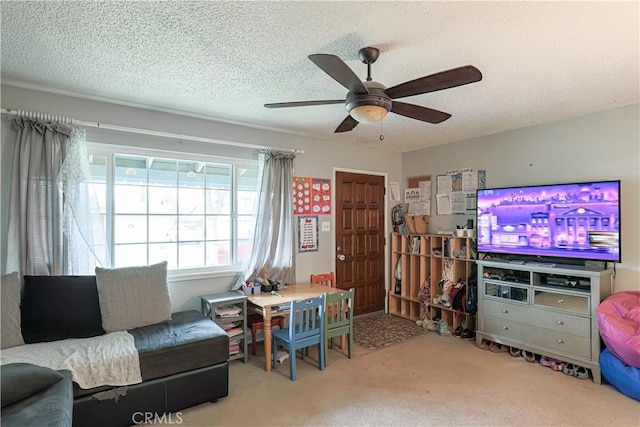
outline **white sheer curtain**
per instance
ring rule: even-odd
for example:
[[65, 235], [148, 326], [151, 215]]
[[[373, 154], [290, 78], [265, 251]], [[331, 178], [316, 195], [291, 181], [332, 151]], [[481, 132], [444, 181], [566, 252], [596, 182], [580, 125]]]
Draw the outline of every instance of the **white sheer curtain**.
[[96, 266], [101, 267], [110, 267], [110, 254], [103, 223], [94, 189], [90, 182], [91, 176], [86, 145], [86, 133], [84, 129], [79, 127], [72, 127], [67, 142], [66, 155], [57, 182], [63, 194], [63, 232], [66, 238], [67, 274], [75, 275], [94, 274]]
[[[89, 169], [83, 130], [54, 122], [46, 122], [18, 116], [12, 120], [12, 127], [16, 132], [12, 166], [8, 227], [7, 258], [6, 271], [17, 271], [22, 275], [94, 274], [95, 265], [105, 265], [109, 260], [104, 256], [98, 257], [94, 248], [101, 245], [91, 238], [102, 228], [102, 222], [96, 223], [92, 220], [101, 218], [91, 213], [98, 205], [89, 201]], [[102, 239], [105, 255], [108, 248]]]
[[256, 219], [256, 229], [253, 242], [251, 257], [246, 261], [242, 271], [243, 279], [253, 280], [260, 276], [261, 270], [265, 265], [269, 270], [269, 279], [285, 284], [295, 283], [295, 264], [292, 181], [293, 177], [295, 153], [271, 150], [264, 153], [263, 171], [260, 186]]

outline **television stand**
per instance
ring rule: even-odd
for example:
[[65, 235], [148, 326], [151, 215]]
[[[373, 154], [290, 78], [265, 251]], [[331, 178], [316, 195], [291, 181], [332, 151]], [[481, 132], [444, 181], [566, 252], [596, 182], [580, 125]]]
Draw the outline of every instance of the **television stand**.
[[595, 270], [586, 266], [533, 263], [518, 265], [505, 260], [478, 260], [478, 318], [476, 341], [478, 345], [484, 339], [549, 357], [590, 369], [595, 383], [601, 384], [599, 361], [601, 346], [596, 309], [601, 301], [611, 294], [612, 269]]

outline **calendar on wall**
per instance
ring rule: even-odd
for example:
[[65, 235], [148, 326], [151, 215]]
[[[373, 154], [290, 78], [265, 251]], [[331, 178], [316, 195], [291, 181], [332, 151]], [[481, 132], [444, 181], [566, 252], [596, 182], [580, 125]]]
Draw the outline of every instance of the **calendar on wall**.
[[293, 177], [293, 213], [296, 215], [324, 215], [331, 214], [331, 179], [304, 177]]

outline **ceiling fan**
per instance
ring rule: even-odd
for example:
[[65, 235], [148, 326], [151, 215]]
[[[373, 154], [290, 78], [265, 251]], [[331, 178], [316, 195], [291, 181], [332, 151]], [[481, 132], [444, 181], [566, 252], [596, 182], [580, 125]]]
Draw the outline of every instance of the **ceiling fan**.
[[349, 90], [345, 99], [290, 102], [263, 104], [267, 108], [278, 108], [337, 104], [344, 103], [349, 114], [341, 124], [336, 128], [335, 133], [352, 131], [360, 122], [371, 123], [382, 120], [389, 111], [414, 119], [435, 124], [440, 123], [452, 116], [444, 112], [412, 104], [396, 101], [395, 99], [422, 94], [455, 87], [482, 80], [482, 73], [476, 68], [469, 65], [426, 76], [388, 88], [380, 83], [371, 80], [371, 65], [379, 58], [379, 49], [372, 47], [366, 47], [359, 50], [359, 59], [367, 65], [367, 81], [361, 81], [339, 56], [328, 54], [315, 54], [309, 55], [309, 59], [332, 78]]

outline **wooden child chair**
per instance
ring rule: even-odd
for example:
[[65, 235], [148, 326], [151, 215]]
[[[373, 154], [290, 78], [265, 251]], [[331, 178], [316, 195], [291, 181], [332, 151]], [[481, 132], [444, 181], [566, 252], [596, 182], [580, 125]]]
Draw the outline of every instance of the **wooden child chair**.
[[341, 336], [341, 348], [344, 352], [346, 346], [348, 358], [352, 358], [353, 334], [353, 308], [354, 288], [347, 290], [340, 290], [337, 292], [326, 294], [325, 303], [325, 316], [324, 320], [325, 338], [324, 342], [325, 350], [325, 358], [327, 353], [327, 343], [331, 344], [334, 337]]
[[325, 353], [324, 316], [326, 293], [320, 297], [310, 298], [297, 301], [292, 301], [290, 305], [289, 324], [288, 328], [272, 331], [273, 343], [272, 367], [275, 370], [278, 364], [277, 355], [278, 344], [284, 346], [288, 349], [290, 365], [290, 377], [291, 381], [296, 381], [296, 350], [301, 350], [301, 358], [305, 359], [306, 348], [313, 345], [318, 345], [318, 366], [320, 370], [324, 370], [326, 365]]
[[[247, 320], [248, 324], [251, 328], [252, 334], [252, 355], [257, 356], [256, 346], [257, 348], [257, 332], [264, 329], [264, 319], [262, 314], [257, 313], [253, 313], [248, 316]], [[284, 329], [285, 325], [285, 317], [281, 316], [272, 316], [271, 321], [271, 328], [277, 326], [281, 329]]]
[[336, 286], [335, 277], [333, 272], [330, 273], [312, 274], [311, 273], [311, 277], [310, 281], [312, 285], [318, 285], [330, 287], [335, 288]]

